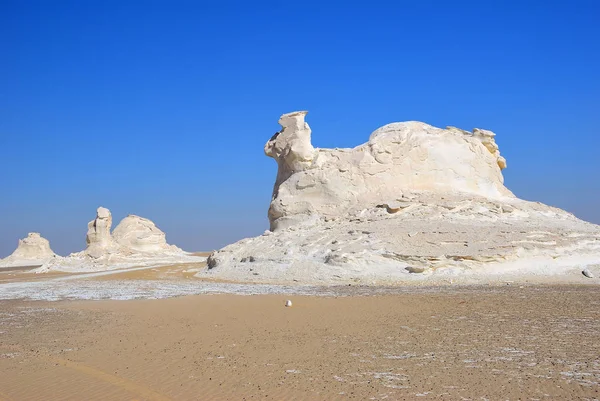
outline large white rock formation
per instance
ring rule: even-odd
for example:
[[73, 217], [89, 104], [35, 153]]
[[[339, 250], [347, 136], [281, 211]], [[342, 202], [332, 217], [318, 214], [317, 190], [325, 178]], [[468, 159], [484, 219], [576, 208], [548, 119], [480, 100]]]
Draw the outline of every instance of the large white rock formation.
[[56, 258], [43, 265], [37, 272], [45, 272], [50, 270], [73, 271], [95, 271], [138, 266], [193, 262], [198, 262], [205, 259], [188, 253], [173, 245], [167, 244], [165, 234], [150, 220], [134, 215], [130, 215], [123, 219], [111, 234], [112, 216], [108, 209], [99, 206], [95, 219], [88, 223], [88, 231], [86, 237], [87, 249], [62, 258]]
[[0, 260], [0, 267], [34, 266], [39, 266], [58, 256], [50, 248], [49, 241], [41, 236], [39, 233], [29, 233], [27, 237], [19, 240], [17, 249], [10, 255], [6, 258]]
[[297, 223], [310, 224], [322, 217], [335, 217], [355, 212], [369, 206], [401, 197], [403, 191], [462, 192], [496, 199], [515, 196], [503, 185], [501, 169], [506, 166], [506, 161], [501, 157], [494, 139], [494, 134], [489, 131], [476, 129], [471, 133], [455, 128], [441, 129], [419, 122], [411, 122], [388, 124], [372, 133], [367, 143], [352, 149], [314, 149], [311, 144], [311, 131], [304, 119], [307, 112], [296, 112], [283, 115], [280, 119], [282, 130], [271, 138], [265, 146], [265, 153], [277, 161], [278, 171], [272, 200], [269, 210], [271, 229], [284, 228]]
[[274, 282], [392, 284], [414, 280], [429, 281], [451, 277], [483, 277], [515, 275], [545, 276], [573, 269], [580, 272], [583, 266], [600, 267], [600, 227], [580, 220], [567, 212], [541, 204], [519, 200], [504, 185], [501, 170], [506, 167], [506, 160], [501, 156], [492, 132], [480, 129], [469, 132], [453, 127], [442, 129], [419, 122], [392, 123], [372, 133], [367, 143], [352, 149], [316, 149], [311, 144], [311, 130], [304, 120], [306, 112], [284, 114], [279, 121], [282, 129], [267, 142], [264, 152], [277, 161], [278, 171], [268, 215], [272, 228], [262, 236], [243, 240], [215, 252], [208, 258], [209, 270], [198, 275], [241, 281]]

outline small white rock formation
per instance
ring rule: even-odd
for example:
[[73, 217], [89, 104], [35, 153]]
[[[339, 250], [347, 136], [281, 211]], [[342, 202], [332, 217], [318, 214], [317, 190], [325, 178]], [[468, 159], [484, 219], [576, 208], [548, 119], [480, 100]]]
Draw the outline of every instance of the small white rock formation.
[[49, 241], [41, 236], [39, 233], [29, 233], [27, 237], [19, 240], [17, 249], [10, 255], [6, 258], [0, 260], [0, 267], [38, 266], [42, 265], [57, 256], [50, 247]]
[[239, 281], [274, 283], [336, 283], [395, 284], [414, 281], [436, 282], [464, 277], [480, 282], [482, 278], [517, 276], [547, 276], [575, 269], [579, 278], [583, 266], [600, 266], [600, 227], [580, 220], [570, 213], [538, 203], [519, 200], [504, 185], [501, 170], [506, 167], [506, 161], [501, 155], [492, 132], [480, 129], [469, 132], [453, 127], [442, 129], [419, 122], [392, 123], [380, 128], [371, 134], [368, 142], [353, 149], [316, 149], [311, 144], [311, 131], [304, 119], [307, 112], [296, 112], [282, 115], [279, 121], [282, 129], [267, 142], [264, 153], [277, 161], [278, 171], [268, 215], [271, 227], [264, 235], [239, 241], [211, 254], [208, 260], [209, 269], [197, 276]]
[[88, 231], [86, 237], [86, 241], [87, 247], [85, 252], [90, 256], [94, 258], [98, 258], [115, 248], [115, 244], [111, 236], [112, 216], [109, 210], [103, 207], [99, 207], [97, 210], [97, 214], [96, 218], [88, 223]]
[[86, 237], [87, 248], [83, 251], [75, 253], [63, 258], [55, 258], [41, 267], [37, 272], [44, 272], [52, 270], [69, 271], [96, 271], [137, 266], [193, 262], [199, 262], [207, 259], [202, 257], [194, 256], [173, 245], [167, 244], [165, 234], [150, 220], [134, 215], [130, 215], [123, 219], [111, 234], [112, 216], [109, 210], [99, 206], [95, 220], [88, 223], [88, 231]]
[[165, 233], [160, 230], [156, 226], [151, 220], [134, 215], [129, 215], [122, 220], [114, 230], [112, 235], [115, 242], [120, 246], [127, 249], [138, 252], [147, 252], [152, 253], [168, 251], [180, 252], [182, 250], [175, 246], [167, 244]]

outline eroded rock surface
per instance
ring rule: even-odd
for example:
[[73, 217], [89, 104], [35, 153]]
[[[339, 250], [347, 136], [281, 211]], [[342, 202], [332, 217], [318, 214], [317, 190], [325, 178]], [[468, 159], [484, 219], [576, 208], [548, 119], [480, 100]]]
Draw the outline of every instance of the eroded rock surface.
[[0, 267], [34, 266], [43, 264], [57, 256], [50, 247], [49, 241], [41, 236], [39, 233], [29, 233], [27, 237], [19, 240], [17, 248], [13, 253], [6, 258], [0, 260]]
[[264, 152], [277, 161], [278, 171], [268, 215], [272, 229], [259, 237], [245, 239], [213, 253], [208, 260], [209, 270], [198, 275], [238, 281], [271, 282], [392, 284], [409, 281], [453, 280], [457, 277], [467, 277], [520, 276], [549, 276], [574, 270], [579, 278], [583, 266], [600, 266], [600, 226], [585, 222], [562, 210], [516, 198], [503, 184], [502, 169], [506, 167], [506, 160], [501, 156], [493, 132], [479, 129], [469, 132], [453, 127], [442, 129], [419, 122], [393, 123], [378, 129], [370, 135], [369, 142], [352, 149], [314, 149], [310, 143], [311, 131], [304, 119], [307, 112], [296, 112], [281, 116], [282, 130], [267, 142]]
[[314, 149], [311, 144], [311, 129], [304, 120], [307, 112], [296, 112], [283, 115], [280, 119], [282, 130], [271, 138], [265, 146], [265, 153], [277, 161], [278, 171], [269, 212], [271, 231], [297, 224], [312, 224], [322, 217], [336, 217], [354, 213], [359, 210], [402, 197], [402, 191], [460, 192], [497, 199], [515, 197], [503, 184], [502, 168], [506, 167], [506, 161], [501, 157], [492, 132], [476, 129], [471, 133], [456, 128], [440, 129], [421, 122], [409, 122], [388, 124], [372, 133], [368, 142], [353, 149]]

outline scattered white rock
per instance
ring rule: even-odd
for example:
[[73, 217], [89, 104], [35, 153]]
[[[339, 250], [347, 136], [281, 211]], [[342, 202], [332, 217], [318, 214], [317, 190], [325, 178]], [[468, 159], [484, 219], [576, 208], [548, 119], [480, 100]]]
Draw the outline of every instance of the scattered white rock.
[[595, 277], [593, 273], [587, 268], [585, 268], [582, 272], [582, 274], [586, 277], [590, 278], [594, 278]]
[[292, 302], [291, 300], [287, 300], [285, 304], [286, 307], [290, 307], [292, 306]]
[[39, 233], [29, 233], [27, 237], [19, 240], [17, 248], [13, 253], [6, 258], [0, 260], [0, 267], [40, 266], [52, 259], [57, 257], [50, 247], [49, 241], [41, 236]]

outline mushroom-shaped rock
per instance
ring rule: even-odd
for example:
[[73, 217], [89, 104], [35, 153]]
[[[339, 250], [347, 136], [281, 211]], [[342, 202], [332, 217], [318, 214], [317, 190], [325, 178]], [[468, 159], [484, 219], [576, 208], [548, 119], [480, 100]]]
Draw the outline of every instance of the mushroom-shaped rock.
[[88, 230], [86, 238], [87, 248], [85, 252], [90, 256], [97, 259], [109, 251], [114, 247], [114, 243], [110, 231], [112, 224], [112, 216], [109, 210], [103, 207], [99, 207], [97, 210], [97, 214], [96, 218], [88, 223]]
[[7, 258], [0, 260], [0, 266], [15, 266], [40, 265], [57, 256], [50, 247], [49, 241], [41, 236], [39, 233], [29, 233], [27, 237], [19, 240], [17, 249], [9, 256]]
[[119, 246], [135, 252], [145, 252], [149, 253], [170, 250], [177, 250], [178, 248], [167, 244], [165, 233], [158, 228], [151, 220], [134, 215], [129, 215], [122, 220], [113, 231], [113, 239]]

